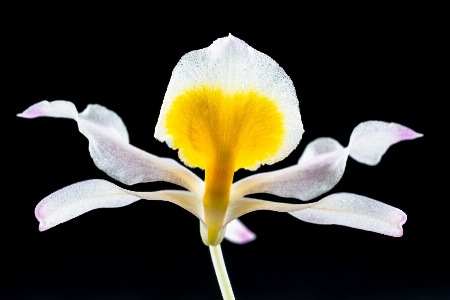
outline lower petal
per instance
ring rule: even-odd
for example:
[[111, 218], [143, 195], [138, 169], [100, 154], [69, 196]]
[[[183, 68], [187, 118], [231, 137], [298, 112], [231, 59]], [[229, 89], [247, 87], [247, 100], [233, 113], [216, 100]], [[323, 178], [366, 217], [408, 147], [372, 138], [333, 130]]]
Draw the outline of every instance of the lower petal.
[[268, 210], [280, 212], [289, 212], [290, 214], [303, 221], [317, 224], [330, 224], [341, 225], [374, 232], [396, 237], [402, 236], [403, 232], [402, 226], [406, 221], [407, 217], [404, 212], [394, 207], [367, 197], [348, 193], [337, 193], [328, 196], [314, 203], [300, 204], [295, 204], [283, 203], [247, 198], [241, 198], [230, 204], [224, 224], [226, 224], [239, 217], [250, 212], [261, 210]]
[[339, 193], [330, 195], [315, 203], [311, 207], [289, 213], [299, 219], [308, 222], [318, 224], [330, 224], [341, 225], [364, 230], [371, 231], [391, 236], [399, 237], [403, 235], [402, 225], [406, 222], [407, 217], [404, 212], [394, 207], [367, 197], [348, 193]]
[[45, 198], [36, 206], [35, 213], [36, 217], [40, 223], [39, 230], [43, 231], [74, 218], [89, 211], [99, 208], [110, 208], [126, 206], [140, 199], [168, 201], [178, 205], [192, 213], [200, 219], [204, 218], [200, 199], [190, 192], [184, 191], [133, 192], [123, 189], [105, 180], [94, 179], [76, 183], [61, 189], [51, 194]]
[[51, 194], [39, 202], [35, 209], [35, 215], [40, 223], [39, 230], [44, 231], [59, 224], [67, 221], [94, 209], [101, 208], [110, 208], [126, 206], [140, 199], [139, 197], [127, 194], [124, 190], [113, 184], [107, 181], [94, 179], [77, 183], [70, 185]]

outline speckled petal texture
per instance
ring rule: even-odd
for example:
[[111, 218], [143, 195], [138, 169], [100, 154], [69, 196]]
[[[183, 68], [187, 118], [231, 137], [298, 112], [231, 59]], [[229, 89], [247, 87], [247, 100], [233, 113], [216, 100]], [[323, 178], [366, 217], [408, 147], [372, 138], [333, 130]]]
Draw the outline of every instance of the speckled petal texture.
[[74, 218], [89, 211], [99, 208], [110, 208], [126, 206], [140, 199], [167, 201], [176, 204], [192, 213], [200, 219], [203, 219], [203, 209], [201, 199], [197, 197], [192, 193], [187, 191], [168, 190], [153, 192], [135, 192], [123, 189], [107, 181], [98, 179], [94, 179], [73, 184], [59, 190], [51, 194], [38, 203], [35, 210], [35, 215], [40, 223], [39, 227], [40, 231], [43, 231]]
[[140, 199], [140, 198], [129, 194], [125, 191], [112, 183], [102, 180], [89, 180], [70, 185], [51, 194], [38, 203], [35, 210], [35, 215], [40, 223], [38, 230], [43, 231], [74, 218], [93, 209], [102, 208], [109, 208], [126, 206]]
[[396, 208], [378, 201], [363, 196], [347, 193], [339, 193], [330, 195], [315, 203], [299, 204], [293, 204], [268, 201], [244, 197], [233, 202], [230, 206], [225, 223], [248, 213], [260, 210], [267, 210], [281, 212], [288, 212], [299, 219], [307, 222], [319, 224], [336, 224], [366, 230], [397, 237], [401, 236], [403, 232], [402, 226], [406, 221], [406, 214], [400, 210]]
[[347, 193], [339, 193], [330, 195], [315, 203], [311, 207], [289, 213], [297, 218], [304, 221], [317, 224], [332, 224], [341, 225], [364, 230], [371, 231], [391, 236], [398, 237], [403, 235], [402, 225], [406, 222], [407, 217], [404, 212], [396, 208], [378, 201], [363, 196]]
[[188, 169], [171, 159], [161, 158], [141, 150], [129, 144], [127, 130], [120, 117], [114, 112], [100, 105], [89, 105], [82, 113], [78, 113], [73, 103], [66, 101], [42, 101], [30, 107], [18, 116], [26, 118], [34, 118], [43, 116], [52, 117], [69, 118], [77, 121], [80, 132], [89, 139], [89, 151], [97, 167], [113, 178], [125, 184], [133, 184], [143, 182], [164, 181], [173, 183], [182, 186], [198, 195], [203, 195], [203, 181]]
[[401, 141], [415, 139], [423, 136], [423, 135], [414, 131], [409, 128], [397, 123], [390, 123], [379, 121], [367, 121], [359, 124], [352, 132], [348, 148], [350, 149], [350, 156], [357, 161], [361, 163], [373, 166], [378, 164], [384, 154], [390, 146]]
[[[231, 199], [235, 199], [245, 195], [257, 193], [268, 193], [283, 197], [296, 198], [302, 200], [309, 200], [321, 195], [335, 186], [342, 177], [344, 172], [348, 155], [349, 152], [332, 139], [317, 139], [309, 144], [304, 153], [312, 153], [305, 159], [301, 159], [297, 165], [271, 172], [256, 174], [243, 179], [232, 185]], [[330, 148], [324, 152], [316, 152], [312, 149], [316, 148], [319, 144], [322, 145], [326, 143], [331, 143], [336, 147]]]
[[226, 37], [217, 39], [213, 44], [206, 48], [189, 52], [182, 57], [174, 69], [166, 92], [157, 125], [155, 129], [155, 137], [162, 142], [166, 142], [172, 149], [174, 143], [172, 137], [167, 131], [165, 124], [166, 116], [177, 96], [192, 88], [203, 86], [218, 88], [227, 93], [243, 92], [253, 90], [268, 97], [275, 102], [284, 118], [284, 124], [285, 138], [277, 154], [270, 158], [266, 163], [272, 164], [283, 159], [296, 148], [304, 132], [301, 120], [295, 88], [290, 78], [277, 62], [265, 54], [255, 49], [236, 37], [230, 35]]

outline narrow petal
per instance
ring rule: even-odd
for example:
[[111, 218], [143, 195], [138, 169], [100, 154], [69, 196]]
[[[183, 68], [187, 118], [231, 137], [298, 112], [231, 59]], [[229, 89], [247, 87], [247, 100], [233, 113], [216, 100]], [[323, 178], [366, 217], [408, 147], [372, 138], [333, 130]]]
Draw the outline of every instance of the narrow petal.
[[300, 204], [293, 204], [277, 202], [263, 200], [252, 198], [244, 197], [236, 200], [230, 203], [223, 225], [225, 226], [234, 220], [248, 213], [261, 210], [266, 210], [278, 212], [292, 212], [308, 208], [314, 205], [316, 203]]
[[328, 191], [336, 185], [342, 177], [344, 172], [348, 155], [348, 151], [344, 148], [336, 141], [330, 138], [319, 138], [308, 144], [298, 164], [290, 167], [271, 172], [256, 174], [243, 179], [233, 184], [231, 192], [231, 199], [236, 199], [249, 194], [260, 193], [267, 193], [276, 195], [281, 197], [292, 198], [303, 200], [309, 200], [319, 196]]
[[78, 113], [73, 103], [66, 101], [57, 100], [50, 103], [47, 101], [42, 101], [33, 105], [28, 108], [22, 113], [17, 114], [18, 117], [27, 118], [32, 119], [30, 118], [35, 118], [44, 116], [49, 117], [66, 118], [73, 119], [77, 117]]
[[297, 165], [272, 172], [262, 173], [247, 177], [233, 184], [231, 191], [231, 199], [235, 200], [246, 195], [257, 193], [268, 193], [283, 197], [296, 198], [300, 200], [309, 200], [319, 196], [332, 189], [342, 177], [345, 170], [348, 154], [360, 163], [375, 165], [379, 162], [382, 156], [390, 146], [400, 141], [413, 139], [423, 136], [400, 124], [377, 121], [367, 121], [356, 126], [351, 135], [349, 146], [345, 149], [335, 140], [331, 138], [319, 138], [308, 144]]
[[135, 192], [127, 190], [125, 191], [130, 194], [146, 200], [157, 200], [170, 202], [179, 206], [183, 208], [191, 213], [201, 220], [204, 220], [203, 204], [200, 197], [191, 192], [187, 191], [171, 190], [167, 190], [152, 192]]
[[18, 116], [26, 118], [34, 118], [44, 116], [52, 117], [69, 118], [77, 121], [80, 132], [89, 139], [89, 151], [97, 167], [116, 180], [129, 185], [142, 182], [164, 181], [173, 183], [184, 187], [198, 195], [203, 195], [203, 182], [195, 174], [171, 159], [161, 158], [136, 148], [128, 143], [128, 134], [125, 126], [120, 117], [114, 112], [100, 105], [89, 105], [82, 113], [78, 113], [73, 103], [66, 101], [42, 101], [30, 107]]
[[135, 196], [127, 194], [124, 190], [109, 182], [102, 180], [89, 180], [70, 185], [51, 194], [38, 203], [35, 210], [35, 215], [40, 223], [39, 230], [43, 231], [74, 218], [91, 210], [98, 208], [109, 208], [126, 206], [140, 199]]
[[36, 206], [35, 213], [36, 217], [40, 223], [39, 230], [43, 231], [74, 218], [89, 211], [99, 208], [110, 208], [126, 206], [140, 199], [168, 201], [178, 205], [194, 214], [200, 219], [203, 217], [202, 205], [200, 199], [190, 192], [184, 191], [133, 192], [123, 189], [105, 180], [94, 179], [76, 183], [61, 189], [51, 194], [45, 198]]
[[245, 244], [250, 242], [256, 239], [256, 235], [251, 231], [238, 219], [234, 219], [234, 220], [227, 224], [225, 235], [225, 239], [226, 239], [231, 242], [237, 244]]
[[417, 133], [409, 128], [397, 123], [390, 123], [379, 121], [365, 121], [367, 122], [360, 123], [353, 131], [350, 138], [349, 146], [350, 156], [357, 161], [361, 163], [373, 166], [378, 164], [384, 154], [390, 146], [401, 141], [415, 139], [424, 135]]
[[337, 193], [326, 197], [315, 203], [312, 207], [289, 213], [297, 218], [304, 221], [317, 224], [332, 224], [341, 225], [374, 232], [395, 237], [399, 237], [403, 235], [402, 225], [406, 222], [407, 216], [403, 211], [391, 206], [364, 196], [347, 193]]
[[280, 212], [287, 212], [299, 219], [307, 222], [319, 224], [333, 224], [346, 226], [375, 232], [391, 236], [398, 237], [402, 236], [403, 232], [402, 226], [406, 221], [406, 214], [402, 211], [396, 208], [378, 201], [363, 196], [347, 193], [336, 193], [328, 196], [314, 203], [302, 204], [293, 204], [274, 202], [249, 198], [240, 198], [231, 204], [224, 224], [233, 220], [247, 213], [260, 210], [268, 210]]

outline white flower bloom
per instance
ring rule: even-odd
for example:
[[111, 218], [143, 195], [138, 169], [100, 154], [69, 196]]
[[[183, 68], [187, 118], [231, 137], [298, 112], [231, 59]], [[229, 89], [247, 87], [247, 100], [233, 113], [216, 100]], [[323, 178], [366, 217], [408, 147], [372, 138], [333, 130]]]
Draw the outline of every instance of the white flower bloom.
[[39, 102], [17, 116], [26, 118], [47, 117], [68, 118], [77, 121], [80, 132], [88, 138], [90, 153], [97, 167], [113, 178], [128, 185], [144, 182], [165, 181], [184, 187], [187, 191], [167, 190], [152, 192], [135, 192], [121, 188], [104, 180], [89, 180], [73, 184], [49, 195], [38, 204], [35, 212], [40, 224], [39, 229], [43, 231], [96, 208], [121, 207], [141, 199], [169, 201], [186, 209], [200, 219], [200, 230], [203, 242], [207, 245], [219, 245], [224, 237], [235, 243], [247, 243], [256, 237], [237, 218], [252, 211], [267, 210], [286, 212], [303, 221], [320, 224], [337, 224], [399, 237], [407, 217], [401, 210], [369, 198], [349, 193], [332, 194], [314, 203], [300, 204], [289, 204], [246, 198], [250, 194], [265, 193], [302, 200], [310, 200], [327, 192], [337, 184], [344, 172], [348, 156], [366, 165], [376, 165], [389, 147], [400, 141], [418, 138], [422, 135], [400, 124], [369, 120], [360, 124], [351, 133], [349, 145], [345, 148], [332, 138], [319, 138], [309, 144], [297, 164], [277, 171], [257, 174], [233, 183], [234, 172], [241, 168], [255, 170], [262, 164], [272, 164], [282, 160], [294, 150], [300, 141], [303, 131], [295, 89], [289, 77], [273, 59], [249, 46], [231, 35], [217, 40], [208, 48], [190, 52], [182, 57], [172, 73], [155, 131], [155, 138], [178, 150], [180, 159], [189, 167], [198, 167], [205, 170], [205, 181], [172, 159], [157, 157], [129, 144], [127, 129], [119, 116], [101, 105], [90, 105], [81, 113], [68, 101]]

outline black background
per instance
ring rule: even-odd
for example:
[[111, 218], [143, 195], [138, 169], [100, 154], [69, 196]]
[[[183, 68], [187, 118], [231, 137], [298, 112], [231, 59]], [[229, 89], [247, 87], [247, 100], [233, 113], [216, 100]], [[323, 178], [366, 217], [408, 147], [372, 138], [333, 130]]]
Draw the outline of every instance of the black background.
[[[346, 146], [352, 129], [359, 123], [370, 119], [400, 123], [426, 135], [422, 138], [393, 145], [377, 167], [368, 167], [349, 159], [344, 177], [331, 192], [350, 192], [367, 196], [400, 208], [409, 215], [402, 238], [394, 238], [344, 227], [307, 224], [283, 213], [256, 212], [240, 218], [257, 236], [257, 240], [247, 245], [235, 245], [225, 241], [221, 244], [236, 299], [447, 299], [450, 293], [445, 201], [439, 191], [445, 188], [433, 169], [439, 167], [445, 170], [442, 161], [444, 152], [430, 145], [435, 133], [428, 110], [435, 98], [428, 83], [434, 42], [433, 28], [420, 8], [381, 9], [372, 13], [362, 8], [359, 13], [335, 14], [332, 8], [326, 15], [319, 11], [306, 20], [307, 11], [276, 28], [269, 26], [272, 19], [266, 18], [240, 25], [220, 19], [199, 23], [161, 18], [157, 20], [158, 12], [147, 13], [142, 8], [73, 12], [72, 8], [34, 7], [19, 11], [4, 29], [5, 69], [3, 108], [3, 173], [7, 178], [3, 185], [2, 278], [0, 282], [0, 299], [220, 299], [220, 292], [207, 248], [201, 243], [198, 220], [186, 211], [170, 203], [141, 201], [124, 208], [95, 210], [42, 233], [34, 216], [34, 207], [45, 196], [69, 184], [93, 178], [107, 179], [124, 187], [96, 168], [88, 153], [87, 140], [78, 131], [74, 121], [46, 118], [26, 120], [14, 116], [40, 100], [70, 100], [82, 111], [88, 103], [98, 103], [116, 111], [125, 122], [133, 145], [159, 156], [177, 158], [177, 153], [153, 138], [154, 129], [172, 69], [184, 53], [206, 47], [216, 39], [231, 33], [277, 61], [291, 78], [296, 88], [303, 123], [306, 131], [298, 148], [285, 160], [272, 166], [263, 166], [258, 172], [273, 170], [295, 164], [307, 143], [318, 137], [330, 136]], [[137, 184], [130, 189], [146, 191], [175, 187], [164, 183]], [[243, 178], [252, 172], [238, 171], [234, 178]], [[284, 199], [263, 195], [265, 199], [280, 201]]]

